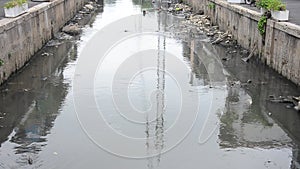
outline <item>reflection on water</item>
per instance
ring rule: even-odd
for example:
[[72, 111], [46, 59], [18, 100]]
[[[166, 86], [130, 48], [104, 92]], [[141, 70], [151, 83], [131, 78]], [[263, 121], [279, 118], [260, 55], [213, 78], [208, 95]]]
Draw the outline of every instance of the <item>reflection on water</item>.
[[191, 70], [190, 81], [189, 83], [194, 86], [205, 86], [209, 85], [209, 79], [208, 74], [206, 68], [204, 64], [195, 53], [195, 41], [193, 38], [192, 40], [185, 42], [183, 42], [183, 56], [187, 58], [190, 63], [192, 71]]
[[[161, 159], [161, 153], [164, 147], [164, 122], [165, 108], [166, 110], [165, 103], [165, 92], [166, 78], [165, 80], [166, 72], [166, 39], [165, 35], [164, 37], [158, 36], [158, 40], [157, 45], [158, 43], [157, 52], [158, 50], [157, 57], [157, 66], [156, 71], [157, 79], [156, 90], [157, 92], [155, 97], [156, 105], [156, 115], [155, 126], [151, 127], [151, 123], [149, 123], [148, 115], [147, 117], [146, 115], [147, 120], [146, 121], [146, 142], [147, 154], [153, 154], [153, 152], [159, 152], [157, 156], [148, 158], [148, 163], [147, 165], [149, 169], [155, 168], [158, 167]], [[151, 143], [151, 139], [148, 137], [153, 135], [155, 136], [154, 142]], [[150, 134], [151, 130], [153, 132], [154, 130], [154, 134]], [[161, 40], [163, 41], [161, 44]], [[155, 162], [153, 161], [156, 160]]]
[[[231, 79], [232, 81], [229, 87], [229, 91], [226, 103], [226, 112], [221, 118], [222, 124], [220, 130], [221, 147], [226, 148], [246, 147], [253, 148], [257, 147], [267, 149], [278, 149], [286, 147], [290, 147], [292, 150], [292, 159], [290, 168], [299, 168], [299, 152], [298, 148], [300, 139], [298, 133], [299, 133], [300, 121], [299, 115], [293, 108], [288, 108], [289, 104], [279, 104], [268, 101], [270, 97], [289, 96], [296, 96], [300, 94], [300, 88], [283, 78], [278, 76], [273, 70], [271, 70], [257, 60], [254, 60], [246, 65], [237, 56], [228, 61], [225, 65], [226, 69], [233, 74]], [[250, 79], [253, 82], [250, 84], [245, 83]]]
[[273, 120], [267, 113], [266, 111], [262, 111], [259, 100], [253, 99], [240, 87], [240, 84], [233, 84], [229, 89], [228, 96], [226, 102], [226, 111], [221, 117], [221, 121], [220, 134], [219, 136], [221, 140], [220, 145], [223, 148], [228, 148], [245, 147], [252, 148], [256, 147], [265, 148], [278, 148], [286, 146], [290, 146], [291, 140], [288, 136]]
[[[139, 74], [133, 78], [129, 75], [125, 75], [116, 79], [115, 89], [118, 97], [124, 90], [128, 90], [131, 103], [139, 110], [154, 110], [142, 116], [145, 123], [134, 125], [120, 117], [108, 99], [111, 94], [106, 80], [112, 77], [110, 72], [101, 76], [96, 76], [96, 99], [103, 108], [107, 123], [118, 132], [144, 139], [140, 148], [139, 144], [124, 148], [125, 143], [116, 139], [108, 140], [111, 145], [116, 145], [126, 152], [141, 152], [151, 156], [140, 160], [123, 158], [108, 153], [90, 140], [80, 126], [75, 112], [72, 88], [72, 76], [78, 77], [82, 74], [74, 74], [77, 62], [77, 53], [82, 52], [82, 48], [100, 28], [122, 17], [115, 11], [123, 11], [125, 16], [141, 12], [139, 4], [143, 3], [142, 8], [149, 8], [151, 1], [111, 0], [104, 0], [104, 12], [98, 15], [90, 28], [85, 28], [81, 41], [73, 42], [61, 42], [55, 39], [44, 49], [19, 73], [12, 78], [8, 83], [1, 87], [0, 100], [0, 168], [157, 168], [229, 168], [299, 168], [300, 155], [298, 149], [300, 138], [300, 116], [292, 109], [288, 109], [285, 104], [272, 103], [268, 101], [269, 95], [283, 96], [300, 94], [299, 88], [281, 78], [269, 69], [255, 61], [248, 63], [243, 63], [238, 55], [223, 63], [227, 72], [228, 86], [212, 83], [224, 81], [223, 70], [213, 66], [217, 57], [227, 57], [226, 49], [211, 45], [202, 39], [206, 37], [195, 37], [189, 30], [169, 29], [173, 25], [180, 24], [180, 20], [163, 12], [149, 12], [144, 16], [139, 17], [136, 21], [134, 29], [129, 29], [130, 25], [120, 25], [123, 33], [125, 28], [132, 32], [139, 33], [145, 30], [165, 33], [171, 36], [142, 36], [130, 39], [110, 53], [112, 58], [116, 57], [113, 63], [121, 60], [127, 52], [133, 51], [151, 46], [156, 52], [139, 52], [126, 61], [131, 61], [128, 66], [124, 60], [124, 69], [118, 68], [121, 72], [151, 63], [155, 66]], [[177, 137], [171, 136], [169, 131], [178, 120], [176, 112], [180, 107], [179, 95], [171, 77], [166, 70], [172, 69], [178, 77], [178, 83], [185, 84], [181, 89], [187, 97], [184, 111], [180, 117], [187, 119], [194, 117], [192, 113], [195, 102], [200, 105], [199, 113], [193, 128], [187, 137], [169, 151], [164, 153]], [[84, 117], [91, 118], [91, 123], [95, 117], [90, 114], [93, 109], [89, 102], [83, 99], [82, 104], [85, 108]], [[173, 52], [189, 68], [185, 69], [171, 60]], [[96, 133], [105, 133], [109, 130], [97, 130], [96, 126], [104, 124], [90, 123]], [[183, 125], [176, 128], [175, 135], [183, 130]], [[190, 119], [181, 124], [193, 125]], [[198, 100], [193, 100], [194, 96], [200, 96]], [[125, 103], [121, 102], [120, 106], [126, 107]], [[126, 83], [128, 79], [132, 80], [130, 84]], [[244, 83], [251, 79], [251, 84]], [[113, 64], [106, 68], [111, 70]]]
[[49, 47], [39, 52], [35, 58], [19, 73], [1, 87], [1, 92], [0, 111], [4, 116], [0, 119], [1, 129], [0, 127], [1, 148], [6, 149], [8, 143], [2, 143], [7, 140], [12, 143], [14, 149], [4, 151], [2, 150], [1, 159], [5, 159], [9, 163], [13, 164], [14, 159], [19, 157], [12, 155], [15, 154], [20, 154], [21, 161], [19, 161], [20, 165], [27, 164], [27, 160], [43, 149], [41, 148], [47, 144], [47, 136], [50, 132], [56, 118], [59, 114], [70, 84], [64, 80], [63, 72], [68, 62], [70, 62], [76, 58], [76, 45], [69, 43], [63, 43], [54, 47]]

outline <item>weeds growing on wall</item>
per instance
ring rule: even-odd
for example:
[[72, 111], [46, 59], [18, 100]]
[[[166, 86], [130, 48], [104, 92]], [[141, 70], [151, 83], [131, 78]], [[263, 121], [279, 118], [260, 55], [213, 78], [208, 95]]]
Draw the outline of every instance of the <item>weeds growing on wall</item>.
[[215, 4], [211, 2], [208, 4], [208, 8], [211, 9], [215, 9]]
[[0, 61], [0, 67], [4, 65], [4, 62], [1, 58]]
[[258, 29], [261, 35], [263, 36], [265, 34], [267, 21], [267, 17], [264, 15], [262, 16], [261, 16], [260, 20], [258, 22]]

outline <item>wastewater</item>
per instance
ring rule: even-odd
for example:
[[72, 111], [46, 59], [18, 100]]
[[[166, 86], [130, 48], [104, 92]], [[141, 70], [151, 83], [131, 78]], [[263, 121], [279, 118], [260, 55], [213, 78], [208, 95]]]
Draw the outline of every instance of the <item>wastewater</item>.
[[32, 58], [24, 68], [10, 78], [0, 89], [0, 169], [19, 168], [61, 169], [68, 168], [143, 168], [147, 169], [186, 168], [219, 168], [230, 169], [299, 168], [300, 156], [299, 150], [300, 140], [300, 115], [291, 103], [275, 101], [292, 96], [300, 96], [300, 89], [261, 62], [258, 57], [252, 57], [247, 63], [241, 59], [249, 54], [237, 45], [224, 46], [211, 44], [208, 37], [193, 27], [181, 27], [185, 17], [170, 14], [159, 9], [150, 1], [120, 0], [105, 0], [102, 8], [86, 22], [81, 35], [74, 37], [60, 33]]

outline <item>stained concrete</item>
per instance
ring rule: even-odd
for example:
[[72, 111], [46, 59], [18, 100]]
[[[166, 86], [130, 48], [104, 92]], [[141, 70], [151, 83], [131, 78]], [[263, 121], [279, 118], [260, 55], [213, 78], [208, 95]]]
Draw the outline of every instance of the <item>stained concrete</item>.
[[53, 0], [55, 1], [41, 3], [29, 9], [28, 13], [27, 13], [16, 18], [5, 18], [0, 20], [0, 59], [4, 60], [4, 65], [0, 67], [0, 84], [4, 82], [10, 75], [22, 67], [31, 57], [35, 53], [49, 40], [53, 37], [54, 33], [58, 32], [61, 27], [76, 14], [76, 13], [83, 5], [86, 0]]

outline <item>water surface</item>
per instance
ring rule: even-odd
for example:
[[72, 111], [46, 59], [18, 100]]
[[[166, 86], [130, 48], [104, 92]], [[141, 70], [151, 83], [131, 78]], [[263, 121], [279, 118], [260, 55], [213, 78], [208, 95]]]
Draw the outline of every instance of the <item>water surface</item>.
[[[298, 113], [286, 104], [272, 103], [268, 101], [269, 95], [279, 96], [300, 95], [298, 87], [290, 83], [268, 68], [254, 60], [248, 64], [241, 61], [239, 54], [229, 55], [226, 48], [211, 45], [204, 35], [191, 36], [192, 29], [178, 29], [182, 19], [149, 8], [152, 4], [148, 2], [138, 2], [127, 0], [105, 1], [103, 11], [97, 15], [93, 23], [85, 27], [80, 40], [54, 40], [34, 57], [25, 68], [1, 87], [0, 100], [0, 168], [152, 168], [250, 168], [297, 168], [299, 160], [298, 154], [300, 117]], [[229, 57], [229, 61], [219, 61], [224, 57]], [[144, 17], [142, 12], [146, 7], [147, 13]], [[252, 84], [245, 83], [251, 78]]]

